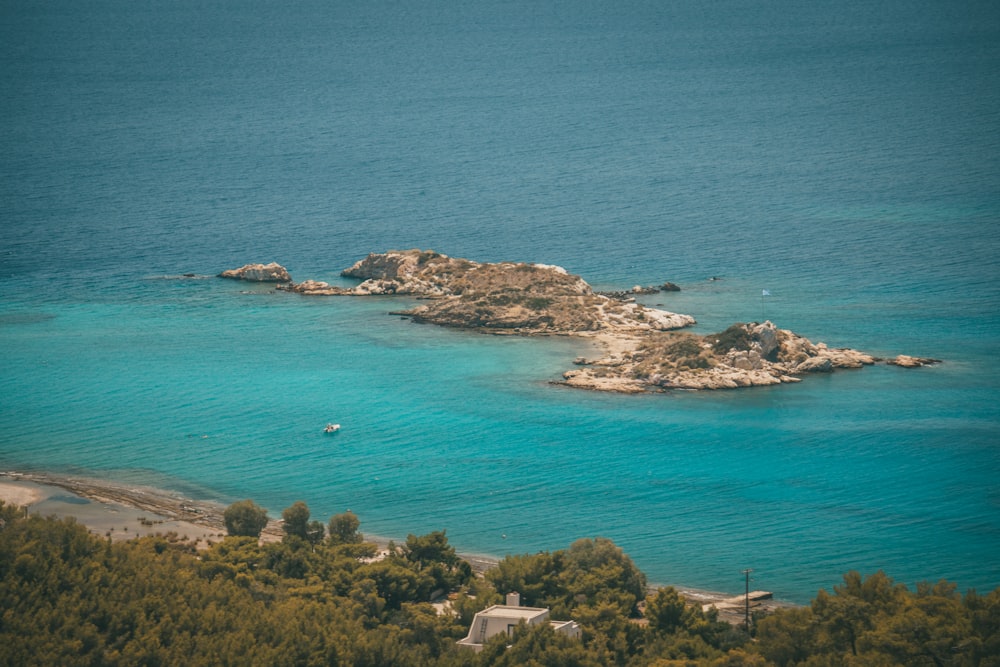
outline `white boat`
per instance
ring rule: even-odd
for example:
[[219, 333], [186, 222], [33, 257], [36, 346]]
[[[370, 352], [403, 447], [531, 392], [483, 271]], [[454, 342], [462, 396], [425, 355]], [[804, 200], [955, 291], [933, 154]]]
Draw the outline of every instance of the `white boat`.
[[334, 433], [340, 430], [341, 427], [340, 424], [328, 423], [324, 429], [324, 433]]

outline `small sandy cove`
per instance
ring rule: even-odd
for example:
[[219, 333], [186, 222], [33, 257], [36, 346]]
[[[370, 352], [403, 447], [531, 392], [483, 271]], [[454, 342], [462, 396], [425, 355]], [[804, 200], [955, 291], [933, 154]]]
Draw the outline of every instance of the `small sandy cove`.
[[[179, 538], [194, 541], [197, 547], [203, 549], [223, 540], [226, 534], [222, 517], [225, 508], [222, 504], [206, 501], [195, 501], [166, 490], [100, 479], [41, 473], [0, 472], [0, 498], [4, 503], [27, 507], [29, 513], [45, 516], [73, 517], [93, 533], [119, 541], [147, 535], [176, 533]], [[722, 619], [737, 623], [743, 616], [742, 597], [684, 587], [677, 588], [692, 601], [705, 606], [718, 606]], [[785, 606], [770, 599], [770, 593], [756, 592], [750, 596], [751, 608]], [[463, 555], [477, 571], [482, 572], [496, 564], [496, 559], [487, 556]], [[278, 522], [272, 519], [262, 534], [261, 541], [279, 541], [283, 533]], [[372, 536], [366, 536], [384, 549], [386, 540]]]
[[181, 538], [195, 542], [199, 548], [206, 548], [212, 543], [221, 541], [226, 534], [222, 520], [223, 506], [211, 503], [191, 501], [162, 490], [93, 479], [53, 475], [42, 473], [0, 473], [0, 499], [7, 504], [27, 507], [30, 513], [46, 516], [73, 517], [95, 534], [122, 540], [145, 535], [175, 533]]

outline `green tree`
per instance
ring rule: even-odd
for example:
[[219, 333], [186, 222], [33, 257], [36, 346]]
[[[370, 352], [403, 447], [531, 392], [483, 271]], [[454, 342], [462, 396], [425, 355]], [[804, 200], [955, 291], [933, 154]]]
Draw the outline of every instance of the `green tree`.
[[456, 551], [448, 542], [445, 530], [432, 532], [422, 536], [408, 535], [406, 542], [402, 549], [403, 556], [412, 563], [416, 564], [420, 568], [436, 563], [452, 566], [459, 560]]
[[[647, 599], [648, 630], [627, 617], [637, 578], [627, 557], [609, 541], [583, 540], [566, 551], [506, 558], [487, 579], [475, 580], [455, 604], [460, 618], [437, 614], [425, 602], [441, 578], [455, 577], [462, 564], [442, 532], [410, 539], [397, 555], [375, 563], [358, 560], [370, 545], [310, 545], [306, 538], [290, 534], [280, 543], [261, 544], [257, 538], [232, 536], [202, 552], [171, 533], [115, 542], [95, 536], [75, 521], [24, 515], [22, 509], [0, 503], [0, 665], [248, 664], [470, 666], [481, 665], [666, 667], [832, 666], [1000, 667], [1000, 588], [982, 597], [971, 590], [963, 599], [950, 582], [921, 583], [913, 593], [881, 572], [866, 578], [849, 572], [832, 593], [820, 593], [810, 606], [778, 611], [758, 622], [757, 642], [684, 601], [675, 589], [662, 589]], [[500, 599], [489, 580], [511, 585], [503, 590], [531, 591], [538, 598], [534, 606], [563, 607], [581, 624], [582, 642], [553, 632], [547, 623], [491, 638], [478, 656], [454, 645], [468, 631], [472, 613]], [[309, 518], [297, 517], [309, 536]]]
[[333, 544], [353, 544], [363, 542], [363, 535], [357, 530], [360, 526], [360, 520], [354, 513], [348, 510], [348, 511], [331, 517], [328, 524], [329, 541]]
[[16, 520], [24, 516], [26, 510], [22, 507], [14, 504], [8, 504], [0, 498], [0, 530], [2, 530], [6, 525], [11, 524]]
[[310, 512], [308, 506], [302, 501], [297, 501], [282, 512], [282, 528], [286, 536], [293, 536], [298, 537], [304, 540], [308, 540]]
[[972, 651], [968, 643], [972, 628], [970, 621], [953, 584], [945, 582], [934, 585], [920, 584], [916, 595], [908, 595], [893, 615], [882, 618], [873, 630], [865, 635], [859, 643], [871, 652], [888, 656], [900, 664], [939, 667], [946, 665], [968, 664], [965, 659]]
[[259, 537], [268, 520], [266, 509], [257, 505], [251, 500], [247, 499], [233, 503], [224, 512], [223, 519], [228, 535], [233, 536]]
[[598, 537], [592, 540], [584, 538], [573, 543], [564, 555], [563, 569], [560, 576], [566, 595], [565, 603], [568, 610], [580, 603], [595, 604], [601, 602], [613, 603], [626, 616], [634, 614], [637, 602], [645, 597], [646, 577], [635, 565], [633, 561], [610, 539]]
[[978, 595], [975, 590], [971, 590], [965, 595], [964, 603], [969, 615], [973, 631], [973, 636], [968, 643], [973, 651], [972, 662], [983, 667], [1000, 667], [1000, 587], [984, 596]]
[[371, 579], [375, 584], [375, 590], [377, 597], [383, 599], [386, 610], [398, 610], [404, 602], [426, 602], [434, 585], [431, 579], [422, 577], [411, 569], [400, 565], [397, 561], [385, 560], [365, 565], [357, 570], [357, 577]]
[[863, 634], [871, 629], [875, 619], [871, 604], [861, 597], [853, 594], [840, 594], [832, 595], [821, 589], [810, 605], [818, 627], [823, 628], [822, 642], [827, 644], [827, 651], [858, 656], [858, 640]]
[[759, 652], [770, 662], [780, 667], [789, 667], [800, 664], [816, 653], [816, 627], [812, 610], [808, 607], [782, 610], [760, 620], [757, 624], [756, 640]]
[[562, 568], [562, 552], [540, 552], [536, 554], [509, 555], [485, 573], [485, 577], [502, 596], [515, 591], [520, 594], [522, 604], [526, 606], [548, 607], [563, 594], [558, 575]]
[[684, 625], [687, 604], [685, 598], [678, 593], [674, 587], [669, 586], [664, 588], [660, 588], [654, 596], [648, 596], [646, 603], [645, 616], [649, 623], [649, 627], [659, 632], [673, 633]]
[[306, 538], [311, 544], [316, 545], [324, 541], [325, 533], [325, 526], [321, 521], [313, 520], [314, 521], [309, 521], [307, 525]]
[[538, 667], [602, 667], [609, 664], [604, 656], [598, 652], [588, 649], [580, 640], [555, 632], [549, 624], [539, 624], [531, 626], [521, 623], [513, 632], [513, 637], [498, 635], [488, 640], [480, 657], [480, 664], [498, 667], [519, 667], [523, 666]]
[[449, 591], [469, 581], [473, 576], [473, 572], [468, 562], [460, 558], [453, 547], [448, 542], [445, 531], [435, 531], [422, 536], [408, 535], [406, 543], [401, 549], [403, 557], [413, 569], [424, 577], [429, 577], [433, 581], [432, 590]]

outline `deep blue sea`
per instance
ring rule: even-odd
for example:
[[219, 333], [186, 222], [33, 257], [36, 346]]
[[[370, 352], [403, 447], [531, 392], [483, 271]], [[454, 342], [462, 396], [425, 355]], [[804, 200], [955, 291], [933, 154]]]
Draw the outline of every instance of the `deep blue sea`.
[[[1000, 585], [1000, 10], [992, 1], [592, 0], [302, 0], [0, 0], [0, 469], [69, 472], [155, 485], [223, 503], [250, 497], [275, 514], [301, 498], [319, 519], [352, 508], [369, 534], [398, 538], [443, 529], [459, 551], [498, 556], [564, 548], [579, 537], [612, 537], [655, 582], [740, 592], [745, 568], [754, 568], [753, 586], [802, 603], [849, 571], [884, 571], [905, 584], [944, 578], [983, 591]], [[573, 390], [550, 384], [590, 349], [578, 339], [497, 337], [420, 325], [389, 315], [408, 301], [308, 298], [210, 277], [249, 262], [280, 262], [296, 280], [328, 279], [370, 252], [413, 246], [482, 261], [528, 261], [561, 265], [601, 289], [674, 281], [683, 291], [647, 297], [647, 303], [696, 316], [701, 333], [764, 318], [813, 339], [882, 355], [910, 354], [943, 359], [940, 366], [911, 370], [882, 366], [807, 378], [799, 384], [731, 392], [622, 396]], [[333, 438], [321, 432], [329, 420], [344, 426]]]

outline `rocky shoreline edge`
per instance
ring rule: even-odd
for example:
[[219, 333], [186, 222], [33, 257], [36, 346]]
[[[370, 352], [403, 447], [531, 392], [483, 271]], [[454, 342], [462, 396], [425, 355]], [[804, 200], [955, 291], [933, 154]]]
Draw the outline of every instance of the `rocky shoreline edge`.
[[[60, 517], [71, 516], [94, 533], [118, 541], [149, 535], [175, 533], [178, 540], [194, 543], [197, 548], [204, 549], [224, 539], [227, 533], [222, 517], [227, 505], [209, 500], [196, 500], [170, 490], [94, 477], [40, 472], [0, 471], [0, 500], [29, 508], [29, 512]], [[285, 536], [279, 520], [271, 518], [261, 533], [261, 542], [278, 542]], [[499, 559], [480, 555], [464, 554], [464, 558], [480, 573], [494, 566]], [[388, 547], [391, 538], [365, 535], [366, 541], [374, 543], [382, 550]], [[57, 490], [72, 494], [68, 499]]]
[[[179, 540], [192, 543], [201, 550], [225, 539], [226, 531], [221, 518], [226, 506], [218, 502], [191, 499], [173, 491], [100, 478], [40, 472], [0, 471], [0, 499], [6, 503], [26, 507], [29, 513], [60, 518], [72, 517], [94, 534], [119, 541], [150, 535], [172, 536]], [[672, 585], [693, 603], [718, 608], [721, 619], [742, 622], [744, 596], [664, 583], [650, 585], [651, 592], [662, 586]], [[459, 553], [460, 557], [469, 562], [475, 572], [480, 574], [497, 565], [499, 558], [480, 554]], [[767, 592], [750, 601], [753, 609], [769, 610], [796, 605], [772, 598]], [[279, 521], [271, 519], [261, 534], [261, 542], [278, 542], [283, 536]], [[391, 539], [366, 535], [364, 539], [377, 545], [383, 554]], [[395, 539], [399, 544], [406, 539]]]
[[348, 288], [313, 280], [294, 283], [286, 269], [277, 263], [249, 265], [221, 272], [219, 277], [256, 282], [275, 283], [278, 290], [309, 296], [412, 296], [423, 302], [410, 310], [392, 312], [416, 321], [489, 333], [527, 336], [562, 335], [593, 339], [605, 352], [597, 359], [577, 358], [577, 369], [567, 370], [559, 383], [569, 387], [624, 393], [728, 389], [799, 382], [802, 376], [883, 363], [911, 369], [941, 363], [938, 359], [901, 355], [886, 359], [848, 348], [832, 348], [766, 322], [737, 323], [722, 332], [704, 335], [681, 331], [696, 324], [694, 317], [637, 304], [634, 295], [681, 289], [668, 281], [660, 287], [636, 287], [622, 292], [596, 292], [581, 278], [558, 266], [520, 262], [481, 263], [428, 251], [413, 249], [370, 254], [340, 273], [361, 283]]

